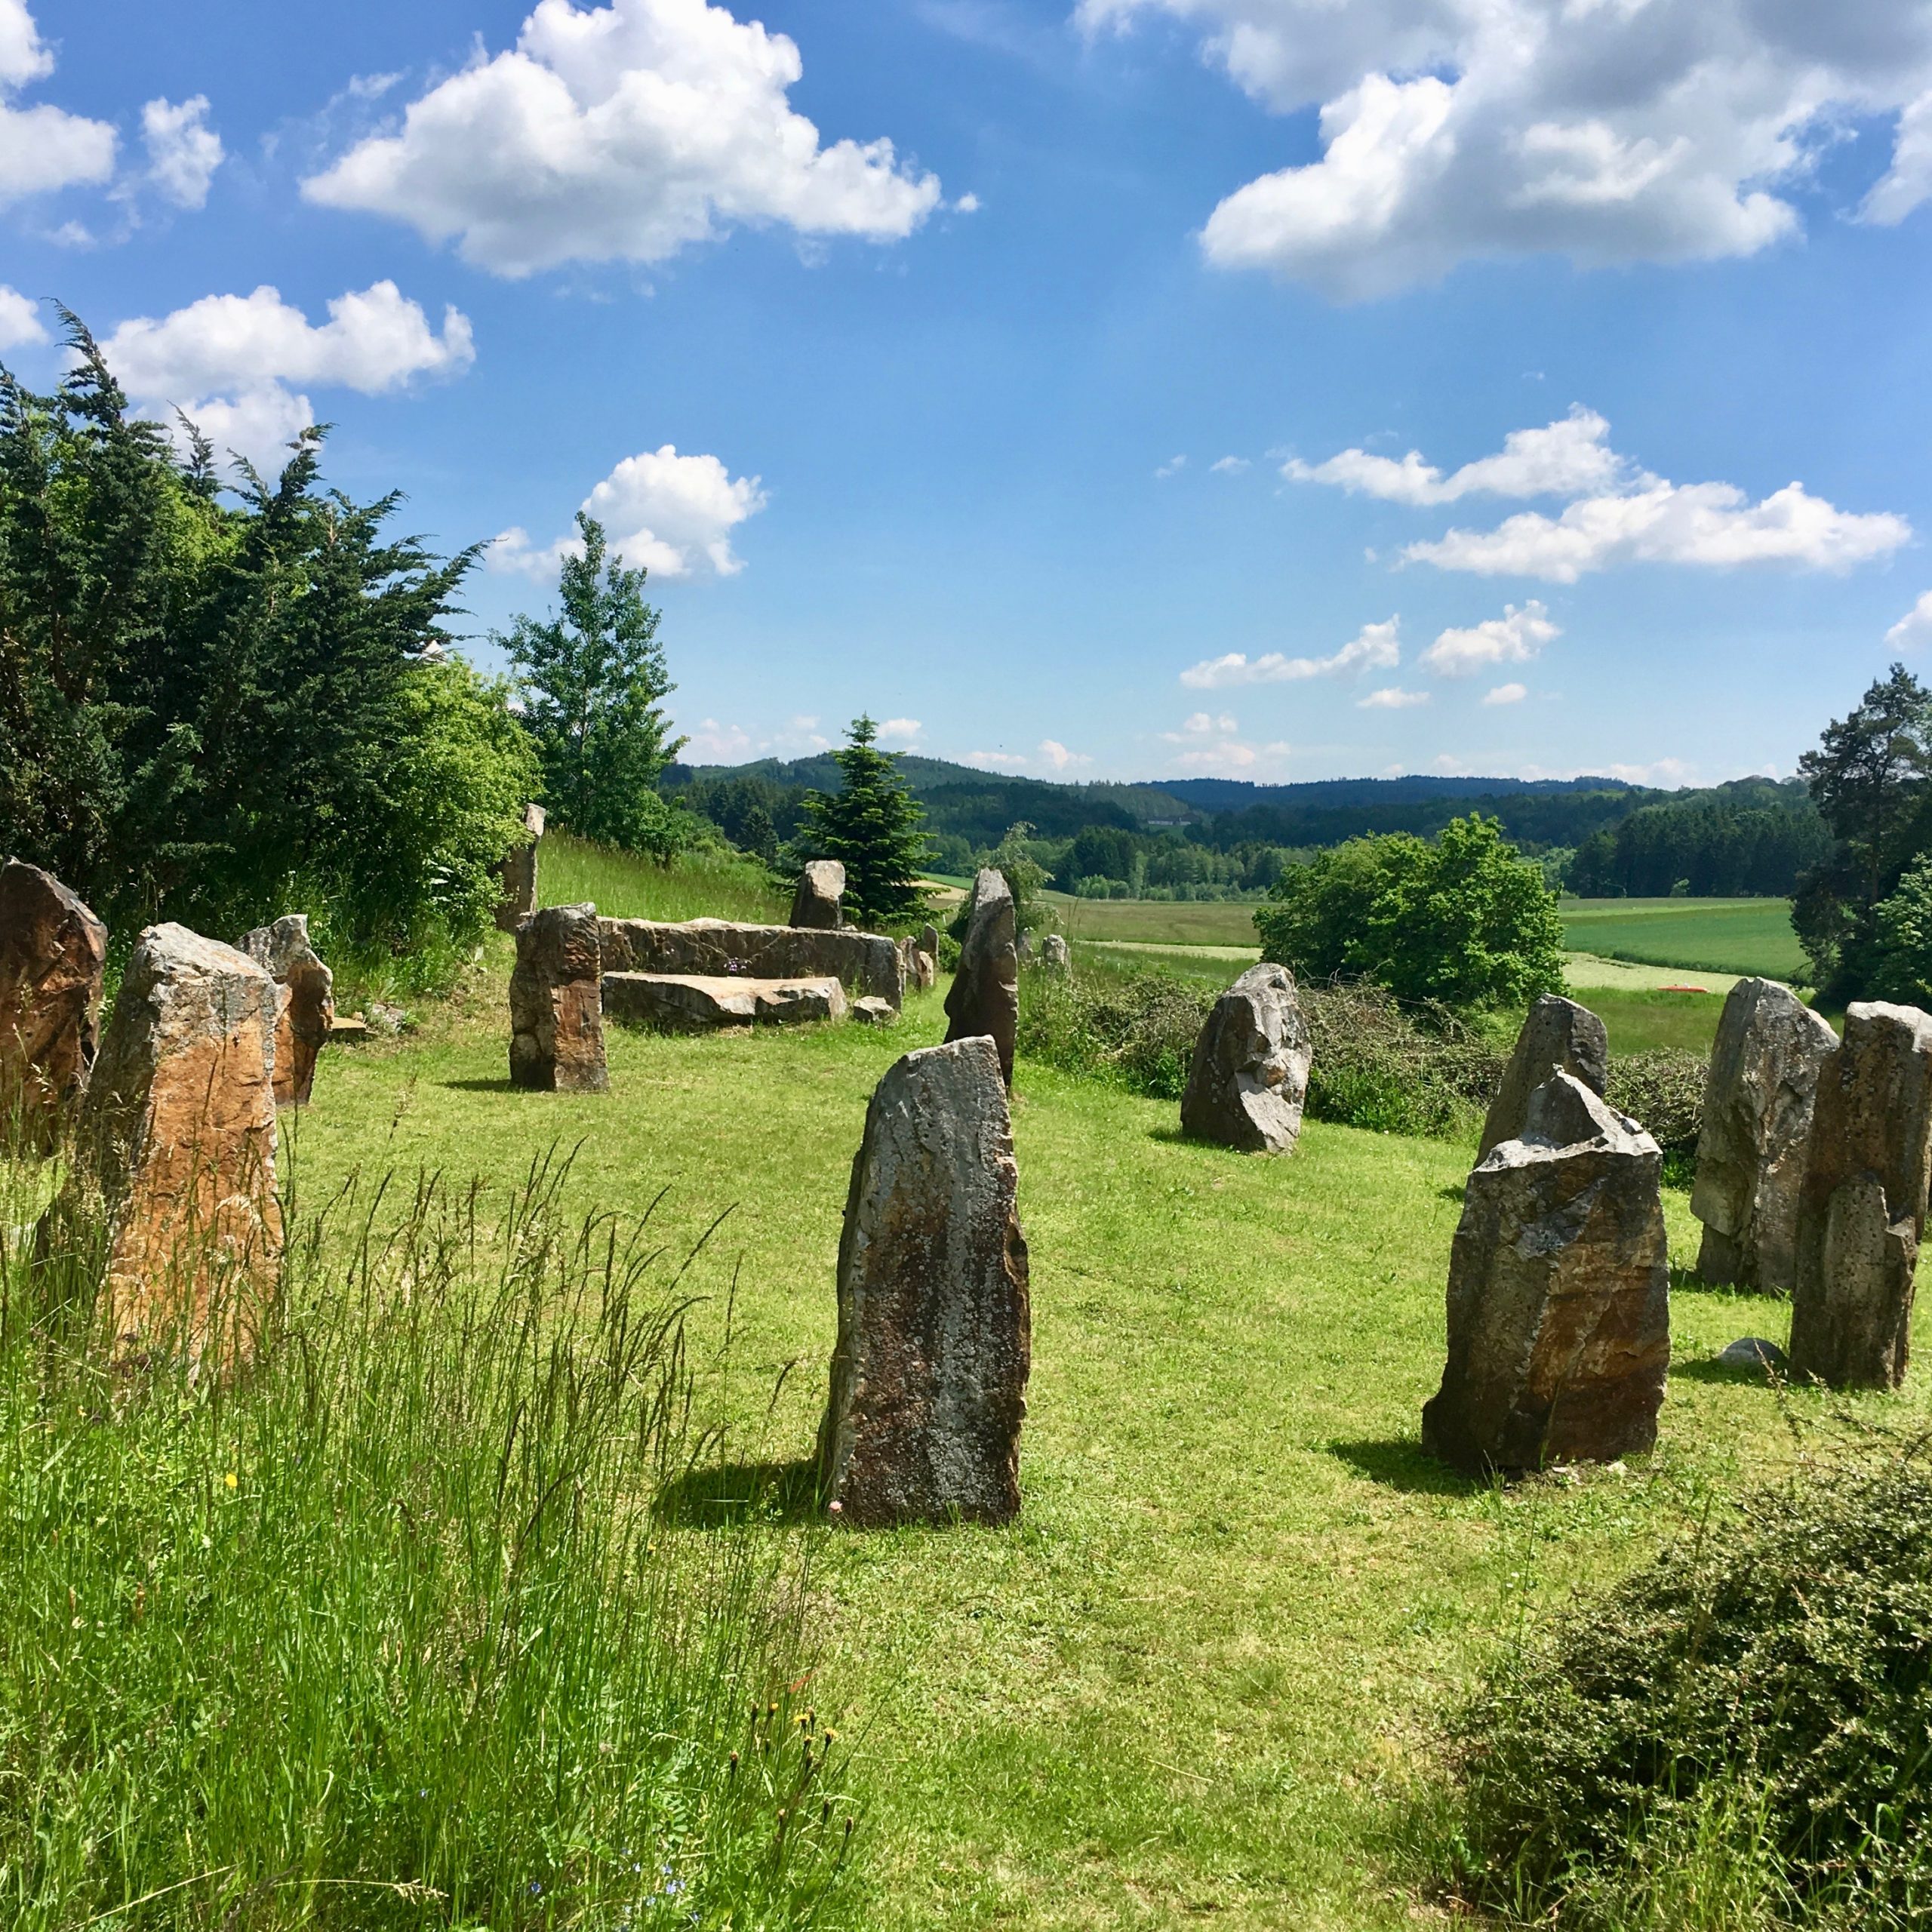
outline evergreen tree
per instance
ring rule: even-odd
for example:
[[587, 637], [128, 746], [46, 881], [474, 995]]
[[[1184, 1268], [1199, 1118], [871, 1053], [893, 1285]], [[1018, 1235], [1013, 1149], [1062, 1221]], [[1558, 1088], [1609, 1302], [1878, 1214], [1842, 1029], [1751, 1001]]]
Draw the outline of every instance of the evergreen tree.
[[561, 566], [561, 615], [543, 622], [520, 615], [509, 633], [494, 638], [511, 657], [543, 770], [544, 801], [565, 827], [583, 837], [668, 858], [680, 841], [679, 818], [657, 792], [659, 779], [686, 740], [672, 737], [661, 701], [672, 689], [657, 635], [660, 614], [643, 599], [646, 570], [627, 568], [608, 555], [605, 531], [596, 520], [580, 511], [577, 519], [584, 549]]
[[836, 794], [809, 792], [802, 803], [803, 822], [792, 854], [798, 863], [820, 858], [838, 860], [846, 869], [845, 908], [854, 922], [874, 930], [906, 930], [925, 915], [928, 905], [917, 880], [924, 862], [925, 838], [919, 827], [924, 814], [900, 771], [900, 755], [877, 749], [875, 723], [863, 715], [850, 727], [848, 744], [832, 755], [841, 774], [842, 787]]

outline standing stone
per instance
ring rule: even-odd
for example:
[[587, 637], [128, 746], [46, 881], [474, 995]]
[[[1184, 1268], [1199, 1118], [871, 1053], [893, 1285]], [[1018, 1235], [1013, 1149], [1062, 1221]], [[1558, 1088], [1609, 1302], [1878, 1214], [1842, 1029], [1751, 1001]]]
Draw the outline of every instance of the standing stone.
[[1018, 1014], [1018, 967], [1014, 903], [1006, 880], [997, 869], [985, 868], [975, 876], [968, 927], [961, 946], [960, 962], [943, 1006], [949, 1020], [946, 1043], [985, 1035], [995, 1042], [1004, 1081], [1011, 1088]]
[[1044, 969], [1063, 976], [1070, 974], [1072, 965], [1070, 951], [1068, 943], [1063, 936], [1051, 933], [1044, 937], [1041, 943], [1041, 960]]
[[502, 890], [494, 919], [499, 930], [514, 934], [521, 921], [536, 910], [537, 903], [539, 848], [546, 829], [546, 816], [544, 807], [531, 802], [525, 808], [524, 822], [527, 839], [506, 854], [496, 869]]
[[49, 874], [23, 862], [10, 860], [0, 869], [0, 1137], [17, 1129], [24, 1144], [42, 1149], [51, 1143], [60, 1112], [78, 1098], [95, 1057], [106, 940], [106, 928], [75, 894]]
[[1181, 1105], [1182, 1128], [1189, 1136], [1253, 1152], [1278, 1155], [1291, 1151], [1299, 1137], [1312, 1060], [1312, 1043], [1291, 974], [1280, 965], [1265, 962], [1249, 969], [1217, 1001], [1198, 1038]]
[[1607, 1030], [1601, 1019], [1582, 1006], [1560, 995], [1543, 995], [1530, 1010], [1487, 1116], [1478, 1155], [1479, 1162], [1497, 1146], [1521, 1135], [1530, 1094], [1548, 1080], [1553, 1067], [1574, 1076], [1599, 1097], [1604, 1093], [1607, 1077], [1608, 1049]]
[[1019, 932], [1016, 943], [1016, 955], [1019, 962], [1023, 964], [1032, 962], [1035, 956], [1035, 948], [1032, 934], [1029, 931]]
[[1522, 1137], [1500, 1143], [1472, 1172], [1451, 1259], [1447, 1363], [1441, 1390], [1423, 1411], [1423, 1446], [1429, 1454], [1475, 1475], [1537, 1469], [1553, 1463], [1611, 1460], [1654, 1446], [1669, 1356], [1668, 1275], [1658, 1144], [1635, 1122], [1615, 1112], [1582, 1081], [1559, 1071], [1530, 1095]]
[[1818, 1081], [1807, 1166], [1798, 1211], [1790, 1354], [1792, 1374], [1840, 1388], [1897, 1388], [1906, 1371], [1917, 1254], [1924, 1228], [1932, 1164], [1932, 1017], [1914, 1008], [1863, 1002], [1848, 1008], [1841, 1047], [1826, 1062]]
[[601, 955], [599, 923], [594, 904], [546, 908], [525, 919], [517, 930], [518, 958], [510, 983], [511, 1020], [510, 1079], [515, 1086], [549, 1092], [605, 1092], [608, 1087], [601, 998]]
[[1723, 1008], [1707, 1078], [1691, 1210], [1705, 1225], [1697, 1270], [1703, 1281], [1789, 1295], [1794, 1285], [1798, 1214], [1820, 1070], [1838, 1047], [1830, 1026], [1783, 985], [1758, 977], [1736, 983]]
[[936, 962], [938, 959], [940, 950], [940, 935], [936, 925], [929, 922], [922, 927], [917, 938], [918, 949]]
[[915, 947], [911, 953], [908, 981], [909, 989], [920, 992], [928, 992], [933, 989], [937, 983], [937, 968], [934, 955]]
[[310, 1100], [317, 1058], [334, 1026], [333, 974], [310, 946], [307, 915], [288, 915], [267, 927], [253, 930], [240, 941], [238, 949], [264, 968], [283, 991], [275, 1040], [274, 1089], [277, 1106], [305, 1106]]
[[1016, 1211], [1017, 1174], [1002, 1072], [992, 1041], [977, 1036], [908, 1054], [887, 1072], [873, 1095], [850, 1186], [838, 1267], [838, 1335], [818, 1451], [821, 1491], [845, 1522], [860, 1527], [954, 1519], [1002, 1524], [1019, 1512], [1018, 1450], [1030, 1364], [1029, 1259]]
[[106, 1287], [113, 1334], [123, 1349], [143, 1339], [192, 1355], [251, 1352], [281, 1253], [282, 1224], [275, 1191], [274, 1054], [279, 992], [266, 971], [242, 952], [170, 923], [143, 932], [128, 964], [83, 1105], [73, 1179], [42, 1229], [42, 1260], [57, 1240], [75, 1241], [86, 1217], [98, 1212], [106, 1236]]
[[796, 888], [789, 921], [793, 928], [838, 931], [843, 924], [841, 901], [847, 880], [844, 864], [835, 860], [822, 860], [809, 862], [804, 868]]

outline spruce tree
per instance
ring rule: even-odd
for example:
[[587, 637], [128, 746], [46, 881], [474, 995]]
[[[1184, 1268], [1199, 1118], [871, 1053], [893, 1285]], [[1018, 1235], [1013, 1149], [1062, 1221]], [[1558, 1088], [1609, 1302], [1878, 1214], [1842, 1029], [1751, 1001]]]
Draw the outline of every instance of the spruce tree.
[[863, 715], [850, 727], [848, 744], [832, 755], [841, 774], [842, 787], [835, 795], [811, 791], [801, 801], [803, 821], [792, 854], [799, 863], [823, 858], [841, 862], [846, 871], [844, 903], [848, 916], [861, 926], [875, 930], [906, 930], [925, 915], [928, 908], [918, 878], [924, 862], [926, 837], [918, 829], [924, 814], [900, 772], [900, 755], [876, 748], [876, 724]]

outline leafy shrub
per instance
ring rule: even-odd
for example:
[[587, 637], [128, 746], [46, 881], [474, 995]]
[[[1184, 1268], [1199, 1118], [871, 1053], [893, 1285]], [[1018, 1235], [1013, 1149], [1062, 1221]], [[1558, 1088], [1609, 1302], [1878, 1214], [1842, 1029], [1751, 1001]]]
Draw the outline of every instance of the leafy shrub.
[[1020, 1053], [1074, 1074], [1110, 1079], [1151, 1097], [1178, 1100], [1184, 1089], [1195, 1041], [1215, 997], [1211, 988], [1155, 971], [1123, 976], [1095, 969], [1072, 978], [1031, 968], [1023, 973], [1021, 1008], [1017, 1043]]
[[1703, 1057], [1681, 1049], [1663, 1048], [1611, 1060], [1605, 1097], [1617, 1109], [1637, 1120], [1656, 1139], [1663, 1154], [1665, 1179], [1671, 1184], [1687, 1186], [1694, 1177], [1697, 1146], [1702, 1126], [1707, 1063]]
[[1932, 1918], [1932, 1483], [1919, 1443], [1900, 1454], [1801, 1469], [1787, 1485], [1759, 1493], [1595, 1601], [1573, 1606], [1536, 1638], [1500, 1656], [1454, 1727], [1465, 1890], [1528, 1919], [1583, 1926], [1633, 1923], [1632, 1900], [1670, 1897], [1688, 1860], [1755, 1897], [1756, 1918], [1657, 1917], [1638, 1922], [1924, 1927]]

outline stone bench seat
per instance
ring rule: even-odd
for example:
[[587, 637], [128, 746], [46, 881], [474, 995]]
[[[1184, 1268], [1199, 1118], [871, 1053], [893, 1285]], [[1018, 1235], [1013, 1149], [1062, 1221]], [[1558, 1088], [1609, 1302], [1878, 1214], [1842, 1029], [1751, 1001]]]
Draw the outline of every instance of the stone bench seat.
[[836, 977], [779, 979], [669, 974], [623, 971], [605, 973], [601, 980], [601, 1004], [605, 1018], [629, 1025], [680, 1032], [697, 1032], [760, 1024], [788, 1026], [846, 1019], [850, 1008], [844, 986]]

